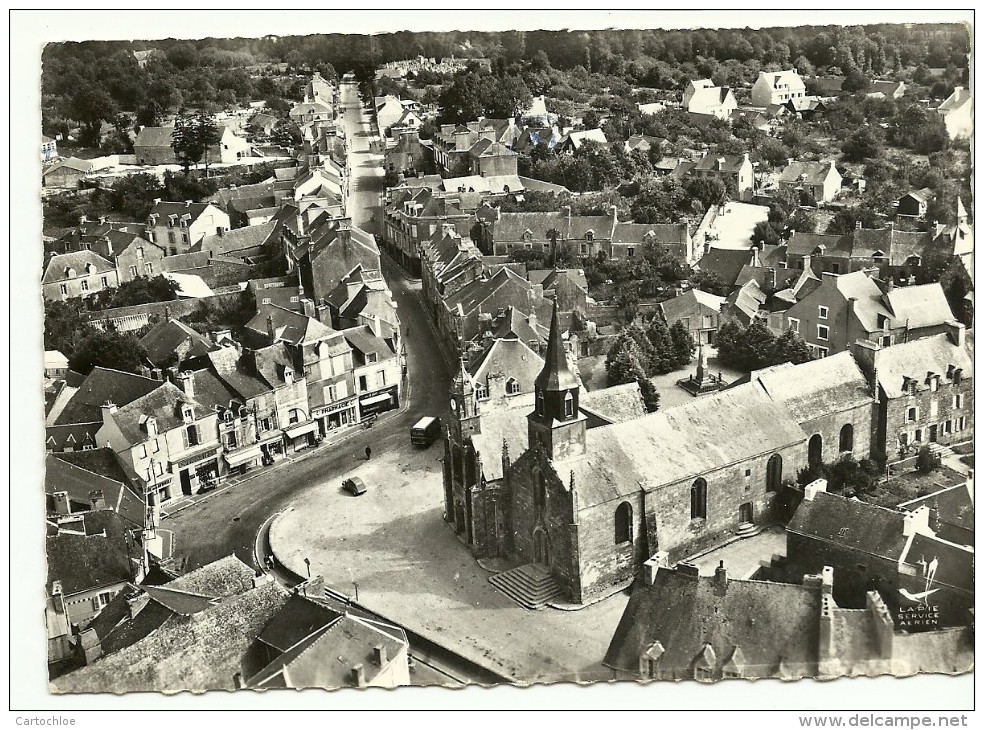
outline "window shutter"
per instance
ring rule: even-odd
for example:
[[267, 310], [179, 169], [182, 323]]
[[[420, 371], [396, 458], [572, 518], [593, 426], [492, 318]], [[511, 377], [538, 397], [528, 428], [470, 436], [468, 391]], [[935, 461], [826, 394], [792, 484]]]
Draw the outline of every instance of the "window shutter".
[[98, 595], [91, 598], [93, 610], [98, 612], [101, 608]]
[[189, 434], [188, 429], [184, 429], [182, 432], [183, 444], [186, 449], [190, 446]]

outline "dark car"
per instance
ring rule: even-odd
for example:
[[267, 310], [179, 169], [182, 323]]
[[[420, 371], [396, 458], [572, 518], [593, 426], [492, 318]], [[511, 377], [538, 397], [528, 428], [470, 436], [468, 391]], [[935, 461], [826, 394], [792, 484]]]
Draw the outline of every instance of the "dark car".
[[359, 496], [365, 493], [367, 489], [363, 481], [358, 476], [345, 479], [342, 483], [342, 487], [347, 491], [354, 496]]

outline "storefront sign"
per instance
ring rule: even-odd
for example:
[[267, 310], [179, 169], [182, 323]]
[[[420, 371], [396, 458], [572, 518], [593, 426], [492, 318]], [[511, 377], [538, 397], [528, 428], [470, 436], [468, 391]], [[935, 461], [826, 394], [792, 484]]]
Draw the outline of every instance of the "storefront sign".
[[177, 461], [171, 462], [172, 469], [180, 469], [203, 460], [211, 458], [217, 455], [218, 451], [218, 448], [213, 448], [192, 456]]

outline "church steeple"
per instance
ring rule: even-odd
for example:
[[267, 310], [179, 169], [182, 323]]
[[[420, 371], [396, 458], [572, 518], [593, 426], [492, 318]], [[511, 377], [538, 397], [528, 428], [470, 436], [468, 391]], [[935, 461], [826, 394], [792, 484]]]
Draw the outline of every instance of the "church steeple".
[[459, 370], [454, 379], [451, 390], [451, 425], [454, 435], [459, 443], [466, 437], [481, 432], [479, 407], [471, 377], [467, 369], [466, 358], [461, 359]]
[[534, 382], [535, 398], [534, 411], [528, 415], [528, 434], [530, 447], [537, 444], [546, 451], [548, 458], [556, 460], [583, 454], [586, 449], [586, 420], [579, 410], [580, 380], [570, 367], [560, 328], [557, 302], [555, 301], [552, 313], [550, 331], [543, 368]]

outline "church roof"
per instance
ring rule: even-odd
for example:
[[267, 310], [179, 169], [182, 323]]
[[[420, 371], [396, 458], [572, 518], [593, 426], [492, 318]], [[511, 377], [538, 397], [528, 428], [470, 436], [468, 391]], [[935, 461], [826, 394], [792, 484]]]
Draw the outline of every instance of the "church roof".
[[562, 334], [558, 318], [558, 306], [555, 300], [552, 313], [550, 333], [546, 350], [544, 367], [536, 379], [535, 384], [536, 388], [554, 391], [572, 389], [581, 386], [578, 378], [570, 369], [566, 350], [563, 343]]

